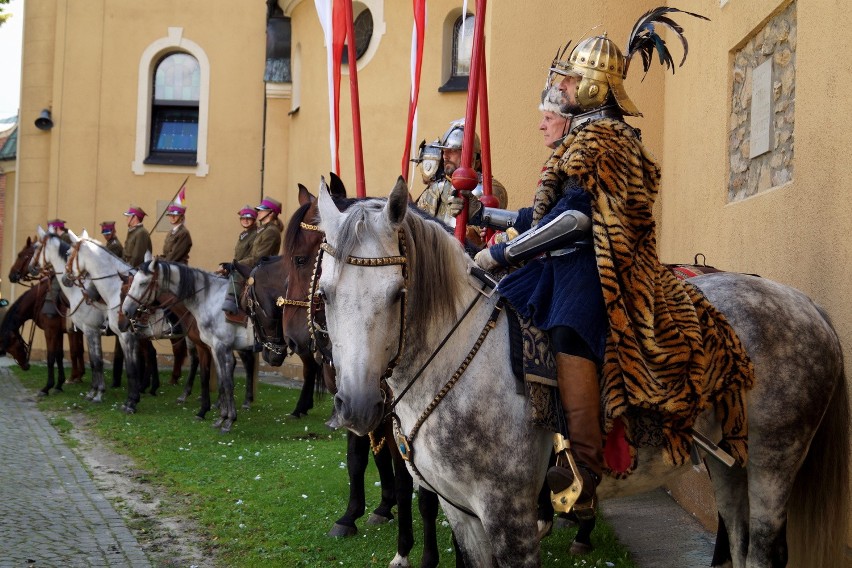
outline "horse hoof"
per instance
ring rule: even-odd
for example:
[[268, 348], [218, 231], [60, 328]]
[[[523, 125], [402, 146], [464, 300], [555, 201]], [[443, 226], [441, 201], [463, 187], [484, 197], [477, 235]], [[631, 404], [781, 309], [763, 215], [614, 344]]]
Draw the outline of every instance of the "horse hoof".
[[400, 556], [398, 552], [389, 565], [389, 568], [410, 568], [411, 566], [409, 559], [406, 557]]
[[338, 538], [343, 538], [350, 537], [356, 535], [358, 531], [357, 527], [344, 525], [337, 523], [335, 523], [330, 531], [329, 530], [328, 536]]
[[204, 421], [205, 419], [206, 418], [202, 415], [196, 414], [194, 417], [196, 421]]
[[250, 410], [251, 408], [251, 403], [249, 402], [244, 402], [242, 406], [242, 409], [246, 410]]
[[211, 424], [211, 427], [214, 428], [220, 428], [222, 425], [223, 421], [224, 420], [220, 417]]
[[125, 413], [129, 415], [134, 414], [136, 413], [136, 409], [133, 407], [128, 406], [124, 406], [123, 409]]
[[549, 520], [537, 520], [538, 534], [538, 539], [541, 540], [551, 534], [553, 529], [553, 522]]
[[64, 392], [62, 386], [58, 386], [54, 388], [54, 392]]
[[389, 522], [393, 519], [392, 515], [390, 518], [376, 513], [372, 513], [369, 517], [366, 522], [369, 525], [381, 525]]
[[186, 398], [185, 396], [181, 396], [176, 399], [176, 402], [179, 404], [183, 404], [186, 402]]
[[593, 551], [593, 547], [589, 544], [582, 543], [575, 541], [573, 541], [569, 551], [571, 555], [579, 556], [583, 556], [588, 554]]
[[45, 397], [49, 395], [49, 392], [41, 390], [37, 393], [38, 398], [39, 397]]
[[149, 394], [151, 395], [149, 396], [156, 397], [157, 395], [156, 391], [152, 391]]
[[307, 416], [307, 413], [303, 413], [298, 411], [295, 411], [291, 413], [290, 412], [289, 416], [297, 419], [301, 419], [303, 416]]

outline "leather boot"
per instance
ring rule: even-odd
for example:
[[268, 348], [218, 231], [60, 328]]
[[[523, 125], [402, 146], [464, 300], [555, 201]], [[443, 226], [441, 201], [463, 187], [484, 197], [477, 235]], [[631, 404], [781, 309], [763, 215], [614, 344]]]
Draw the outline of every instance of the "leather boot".
[[[579, 517], [588, 518], [594, 515], [596, 487], [602, 476], [602, 433], [600, 423], [600, 390], [597, 366], [594, 361], [580, 357], [556, 353], [557, 378], [560, 397], [567, 421], [572, 454], [580, 472], [583, 487], [574, 509]], [[557, 464], [548, 470], [547, 480], [553, 493], [558, 493], [568, 488], [575, 478], [564, 456], [557, 456]]]

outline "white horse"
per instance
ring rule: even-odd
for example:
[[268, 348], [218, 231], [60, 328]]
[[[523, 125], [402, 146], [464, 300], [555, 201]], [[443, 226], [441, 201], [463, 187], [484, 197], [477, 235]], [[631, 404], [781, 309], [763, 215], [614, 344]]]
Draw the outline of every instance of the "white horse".
[[[254, 348], [254, 330], [250, 320], [245, 327], [226, 321], [222, 308], [228, 291], [229, 281], [214, 274], [180, 264], [157, 260], [143, 264], [137, 272], [122, 304], [122, 310], [127, 319], [133, 319], [140, 310], [150, 310], [159, 305], [169, 305], [181, 302], [195, 318], [201, 341], [211, 349], [219, 381], [219, 403], [220, 417], [212, 424], [224, 433], [229, 431], [237, 417], [234, 399], [234, 381], [233, 374], [235, 366], [234, 350], [245, 351]], [[246, 381], [253, 381], [250, 375]]]
[[[371, 431], [387, 412], [383, 380], [396, 396], [393, 408], [398, 424], [398, 443], [407, 451], [411, 473], [438, 494], [469, 566], [538, 566], [535, 506], [550, 452], [550, 434], [530, 426], [525, 398], [517, 394], [510, 360], [507, 318], [499, 314], [499, 296], [480, 293], [481, 283], [467, 274], [472, 262], [439, 224], [407, 213], [408, 190], [401, 178], [387, 199], [358, 202], [341, 214], [323, 186], [319, 193], [320, 227], [326, 235], [316, 293], [325, 303], [325, 316], [337, 373], [336, 414], [342, 424], [359, 435]], [[849, 416], [842, 351], [837, 335], [822, 310], [800, 292], [765, 279], [724, 272], [691, 279], [733, 326], [755, 366], [755, 385], [748, 395], [749, 463], [729, 468], [708, 458], [721, 524], [712, 565], [739, 568], [775, 568], [787, 565], [788, 552], [795, 566], [840, 566], [843, 559], [848, 518]], [[625, 480], [605, 479], [598, 489], [600, 497], [630, 494], [659, 486], [684, 469], [665, 466], [660, 448], [640, 448], [638, 469]], [[709, 409], [696, 426], [718, 441], [722, 433]]]
[[122, 408], [125, 412], [134, 413], [140, 398], [138, 378], [137, 339], [132, 333], [124, 333], [120, 331], [118, 321], [118, 303], [112, 305], [99, 301], [93, 301], [84, 294], [83, 288], [92, 285], [97, 289], [102, 298], [109, 298], [108, 291], [111, 285], [120, 287], [121, 281], [116, 274], [111, 278], [95, 279], [90, 275], [82, 278], [81, 286], [74, 285], [69, 279], [65, 277], [68, 257], [71, 247], [57, 236], [38, 227], [39, 248], [31, 261], [31, 265], [51, 266], [70, 304], [69, 316], [76, 327], [82, 330], [86, 338], [92, 375], [92, 387], [86, 398], [96, 402], [101, 402], [105, 391], [105, 384], [103, 372], [103, 356], [101, 342], [101, 328], [105, 320], [109, 321], [110, 329], [118, 336], [120, 344], [125, 355], [125, 366], [128, 377], [128, 397]]

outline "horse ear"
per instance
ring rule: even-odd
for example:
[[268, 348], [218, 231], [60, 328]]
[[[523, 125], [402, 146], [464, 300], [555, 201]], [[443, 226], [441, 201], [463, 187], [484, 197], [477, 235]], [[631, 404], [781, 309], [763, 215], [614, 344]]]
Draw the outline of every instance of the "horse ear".
[[119, 272], [118, 271], [118, 275], [121, 280], [124, 284], [128, 283], [130, 279], [130, 275]]
[[152, 252], [150, 251], [146, 251], [143, 257], [143, 261], [146, 262], [151, 261], [153, 258]]
[[330, 194], [324, 178], [322, 176], [319, 191], [318, 206], [320, 221], [320, 225], [323, 231], [328, 235], [336, 233], [339, 227], [340, 219], [342, 215], [337, 208]]
[[152, 273], [157, 270], [158, 259], [156, 258], [152, 258], [154, 259], [143, 261], [143, 266], [147, 261], [148, 273]]
[[80, 239], [74, 232], [69, 229], [67, 232], [68, 232], [69, 237], [71, 240], [72, 244], [75, 244], [80, 241]]
[[331, 196], [336, 199], [343, 199], [347, 198], [345, 186], [340, 178], [334, 172], [330, 172], [331, 183], [330, 190]]
[[298, 185], [299, 189], [298, 200], [300, 205], [305, 205], [314, 202], [317, 198], [312, 194], [309, 191], [305, 186], [300, 183]]
[[28, 249], [31, 245], [32, 247], [32, 238], [28, 236], [27, 239], [26, 246]]
[[400, 176], [390, 194], [385, 207], [385, 212], [391, 225], [397, 225], [401, 223], [407, 211], [409, 199], [408, 189], [405, 180]]
[[38, 240], [40, 240], [44, 238], [46, 234], [47, 234], [43, 228], [39, 225], [37, 228], [37, 232]]
[[84, 228], [82, 233], [81, 236], [82, 239], [88, 240], [91, 238], [88, 233], [86, 229]]

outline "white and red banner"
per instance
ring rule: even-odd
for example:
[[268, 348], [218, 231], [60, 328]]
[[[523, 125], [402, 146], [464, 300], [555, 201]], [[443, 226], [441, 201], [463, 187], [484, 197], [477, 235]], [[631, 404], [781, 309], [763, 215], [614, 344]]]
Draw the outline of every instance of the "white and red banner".
[[341, 65], [343, 46], [346, 39], [346, 26], [343, 0], [315, 0], [315, 5], [323, 31], [327, 52], [328, 79], [329, 91], [329, 109], [330, 131], [329, 135], [331, 159], [331, 163], [336, 174], [340, 175], [339, 145], [340, 119], [339, 105], [340, 99]]
[[410, 72], [411, 76], [411, 87], [407, 125], [405, 149], [401, 165], [403, 178], [407, 181], [410, 169], [411, 149], [417, 146], [417, 110], [420, 86], [421, 72], [425, 38], [426, 12], [426, 0], [413, 0], [413, 9], [414, 19], [412, 33]]

